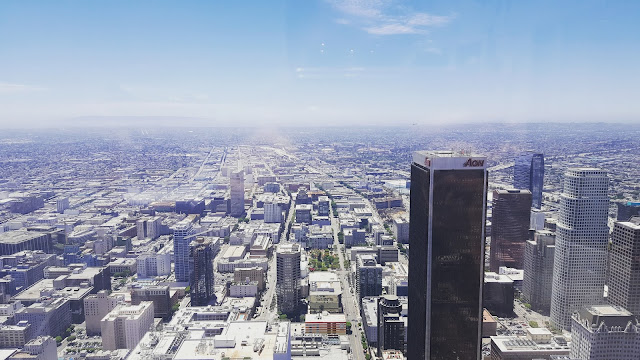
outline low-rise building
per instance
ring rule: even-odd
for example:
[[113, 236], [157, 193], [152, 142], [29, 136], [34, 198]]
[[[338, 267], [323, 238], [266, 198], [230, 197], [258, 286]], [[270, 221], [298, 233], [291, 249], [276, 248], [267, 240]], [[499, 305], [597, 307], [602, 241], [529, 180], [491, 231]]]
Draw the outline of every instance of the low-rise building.
[[136, 259], [128, 258], [119, 258], [114, 260], [108, 264], [109, 271], [112, 276], [116, 274], [127, 274], [131, 275], [136, 273], [137, 267]]
[[329, 334], [346, 335], [346, 316], [343, 314], [334, 314], [326, 312], [321, 312], [323, 313], [309, 314], [305, 315], [305, 332], [311, 334]]
[[337, 313], [342, 311], [342, 289], [340, 280], [335, 272], [321, 271], [317, 271], [309, 273], [309, 295], [308, 299], [309, 303], [309, 312], [313, 313], [326, 311], [332, 313]]
[[55, 337], [64, 334], [64, 331], [71, 325], [72, 319], [72, 314], [69, 301], [65, 298], [58, 298], [54, 299], [47, 299], [39, 303], [35, 303], [19, 310], [15, 313], [14, 318], [16, 322], [25, 321], [31, 325], [27, 332], [27, 336], [28, 340], [47, 335]]
[[483, 306], [487, 308], [492, 314], [503, 317], [509, 317], [513, 315], [514, 299], [514, 289], [513, 280], [507, 276], [494, 273], [495, 272], [485, 272], [484, 275], [483, 300]]
[[22, 350], [15, 353], [6, 359], [8, 360], [58, 360], [57, 351], [57, 345], [55, 340], [49, 336], [43, 336], [31, 340], [25, 344]]
[[144, 302], [153, 302], [154, 317], [167, 319], [171, 314], [171, 309], [173, 305], [169, 286], [154, 285], [144, 286], [138, 287], [134, 287], [130, 289], [131, 299], [131, 305], [138, 305]]
[[[554, 337], [545, 329], [540, 329], [536, 331], [529, 331], [529, 336], [492, 336], [490, 348], [491, 354], [491, 360], [527, 360], [548, 359], [552, 356], [562, 355], [563, 356], [569, 355], [570, 351], [570, 345], [563, 336], [558, 336]], [[537, 342], [532, 339], [532, 335], [539, 340]], [[546, 332], [542, 335], [540, 332]]]
[[234, 282], [238, 283], [243, 282], [257, 282], [258, 291], [262, 291], [265, 287], [265, 270], [259, 267], [251, 267], [249, 268], [236, 268], [234, 271]]
[[0, 325], [0, 348], [22, 348], [29, 338], [29, 333], [31, 325], [26, 321], [21, 321], [14, 325]]

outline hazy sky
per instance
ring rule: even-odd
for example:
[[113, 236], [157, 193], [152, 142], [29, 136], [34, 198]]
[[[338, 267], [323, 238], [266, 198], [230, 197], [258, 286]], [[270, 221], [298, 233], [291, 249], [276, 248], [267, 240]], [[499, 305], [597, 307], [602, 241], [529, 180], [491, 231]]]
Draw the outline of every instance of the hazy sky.
[[640, 118], [640, 1], [544, 1], [538, 0], [408, 1], [380, 0], [220, 1], [34, 1], [0, 1], [0, 126], [54, 125], [73, 117], [94, 117], [83, 121], [101, 121], [97, 116], [178, 116], [202, 118], [211, 125], [300, 124], [362, 124], [479, 122], [574, 121], [638, 122]]

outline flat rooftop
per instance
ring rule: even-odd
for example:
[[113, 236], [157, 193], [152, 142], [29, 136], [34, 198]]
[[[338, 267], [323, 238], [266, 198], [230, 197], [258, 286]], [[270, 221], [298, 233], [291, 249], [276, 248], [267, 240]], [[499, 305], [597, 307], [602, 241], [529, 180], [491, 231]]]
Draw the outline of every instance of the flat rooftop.
[[66, 287], [58, 290], [54, 290], [54, 279], [42, 279], [13, 297], [12, 299], [15, 300], [27, 303], [31, 303], [40, 299], [42, 291], [52, 290], [57, 294], [62, 294], [71, 300], [78, 300], [82, 299], [89, 294], [93, 287], [89, 286], [85, 288], [77, 287]]
[[14, 231], [9, 231], [0, 233], [0, 243], [9, 244], [17, 244], [37, 238], [44, 236], [46, 236], [46, 233], [38, 232], [34, 232], [23, 230], [16, 230]]
[[338, 313], [331, 313], [323, 312], [325, 313], [306, 314], [305, 319], [305, 323], [313, 323], [334, 322], [346, 322], [346, 315]]

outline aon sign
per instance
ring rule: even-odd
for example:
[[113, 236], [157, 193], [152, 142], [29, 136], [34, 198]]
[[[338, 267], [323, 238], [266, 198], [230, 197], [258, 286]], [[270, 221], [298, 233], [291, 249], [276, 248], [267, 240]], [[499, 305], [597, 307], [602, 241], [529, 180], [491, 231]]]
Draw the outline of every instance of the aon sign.
[[462, 165], [465, 167], [480, 167], [484, 166], [484, 160], [475, 160], [471, 158], [470, 158]]

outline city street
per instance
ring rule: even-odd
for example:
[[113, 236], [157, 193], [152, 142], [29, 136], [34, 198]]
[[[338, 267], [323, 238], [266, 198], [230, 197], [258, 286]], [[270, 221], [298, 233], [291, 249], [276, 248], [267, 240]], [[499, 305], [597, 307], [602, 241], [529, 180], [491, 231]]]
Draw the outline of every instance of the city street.
[[337, 249], [336, 252], [338, 253], [340, 264], [340, 269], [338, 273], [341, 283], [343, 291], [342, 301], [343, 311], [348, 322], [351, 322], [352, 335], [348, 335], [354, 360], [355, 359], [365, 359], [365, 357], [361, 341], [362, 332], [362, 328], [357, 325], [361, 322], [360, 317], [359, 306], [357, 302], [357, 295], [351, 291], [355, 288], [350, 285], [348, 280], [351, 276], [350, 269], [344, 269], [344, 246], [339, 243], [337, 234], [339, 230], [338, 220], [332, 216], [330, 217], [334, 234], [334, 245]]

